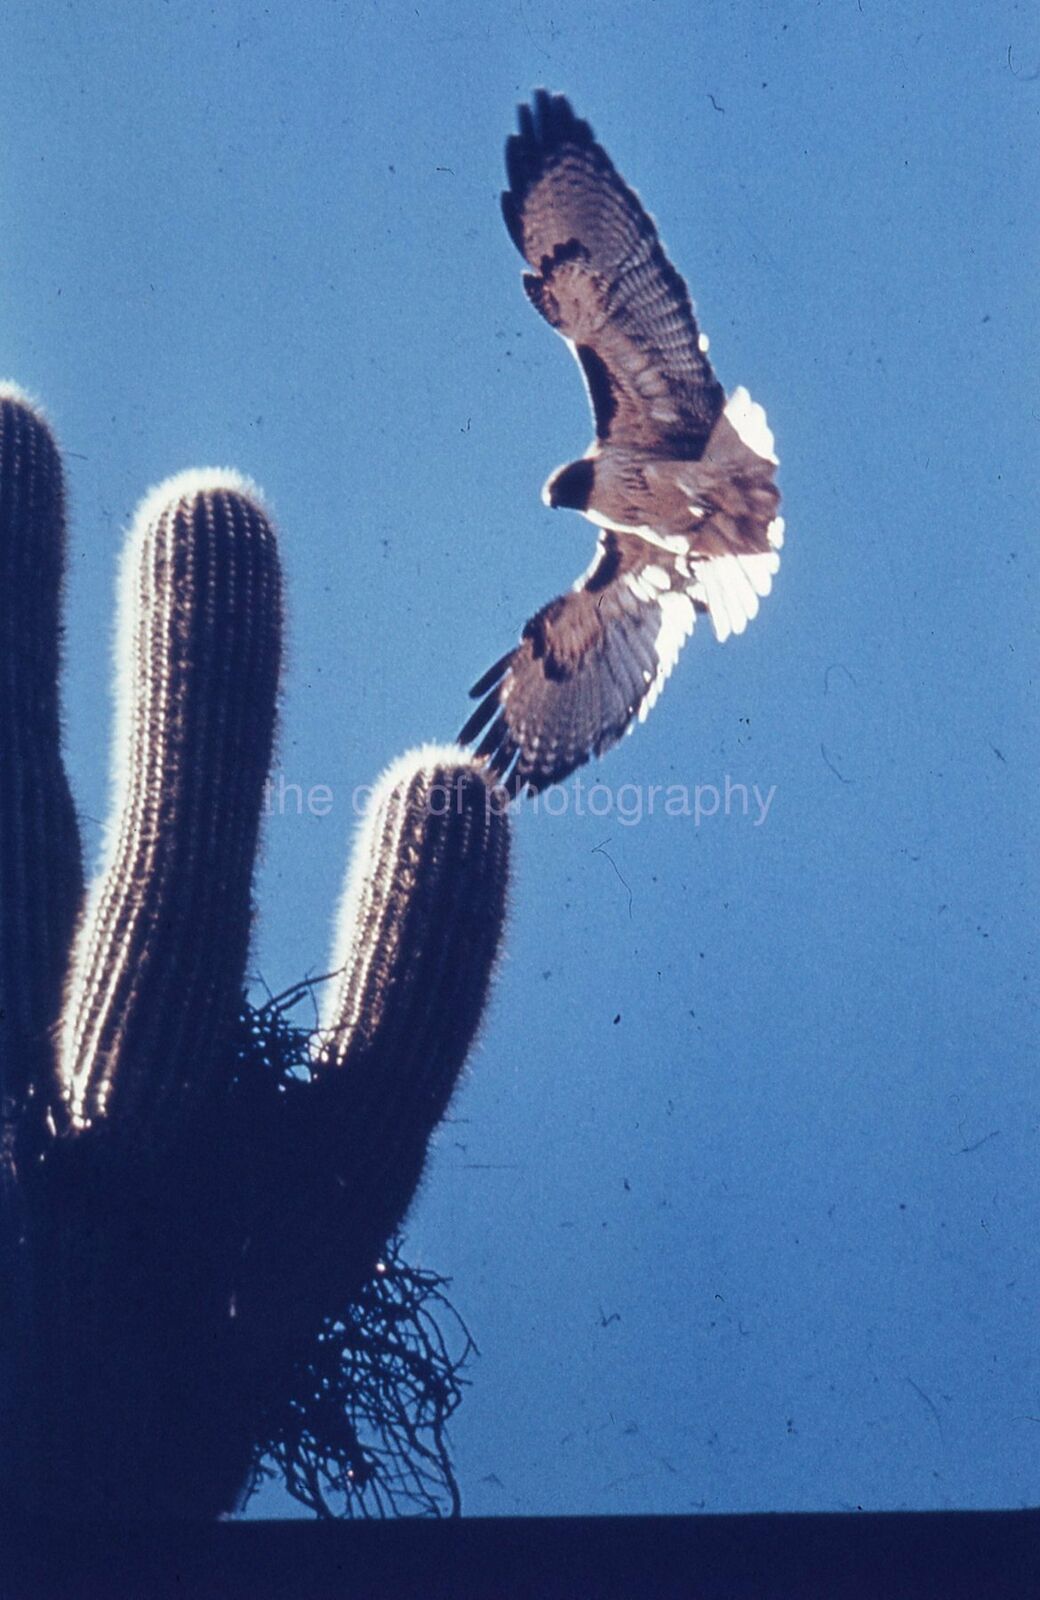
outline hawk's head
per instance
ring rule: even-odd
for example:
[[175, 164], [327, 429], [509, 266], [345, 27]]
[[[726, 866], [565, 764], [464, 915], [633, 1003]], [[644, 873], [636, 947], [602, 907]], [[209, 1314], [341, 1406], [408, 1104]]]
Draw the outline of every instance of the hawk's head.
[[594, 462], [588, 458], [581, 458], [557, 469], [546, 482], [542, 490], [543, 503], [552, 508], [561, 507], [583, 512], [587, 509], [592, 496], [595, 470]]

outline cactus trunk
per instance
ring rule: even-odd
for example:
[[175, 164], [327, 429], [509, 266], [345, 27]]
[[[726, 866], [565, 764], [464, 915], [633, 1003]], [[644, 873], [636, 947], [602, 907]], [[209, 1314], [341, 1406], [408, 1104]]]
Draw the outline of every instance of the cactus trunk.
[[59, 708], [59, 615], [65, 543], [63, 478], [59, 455], [47, 423], [21, 392], [7, 384], [0, 386], [0, 708], [0, 1079], [5, 1127], [20, 1116], [30, 1084], [40, 1084], [39, 1068], [49, 1048], [48, 1032], [57, 1017], [70, 937], [82, 894], [80, 844], [72, 801], [61, 758]]
[[60, 753], [59, 681], [60, 605], [65, 553], [64, 483], [59, 453], [45, 417], [15, 385], [0, 384], [0, 1431], [0, 1489], [25, 1468], [20, 1456], [22, 1404], [37, 1382], [39, 1262], [35, 1249], [31, 1195], [39, 1158], [46, 1141], [52, 1027], [57, 1018], [69, 942], [83, 889], [78, 827]]

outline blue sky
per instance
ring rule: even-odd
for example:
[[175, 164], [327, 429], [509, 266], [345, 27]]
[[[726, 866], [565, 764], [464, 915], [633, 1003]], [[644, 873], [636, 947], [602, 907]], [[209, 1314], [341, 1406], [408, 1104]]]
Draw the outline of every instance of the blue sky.
[[[91, 850], [106, 806], [111, 594], [121, 530], [151, 483], [188, 465], [233, 464], [264, 485], [278, 521], [292, 613], [278, 770], [286, 782], [332, 789], [328, 815], [273, 815], [266, 830], [254, 967], [274, 990], [323, 965], [353, 817], [350, 796], [405, 747], [456, 731], [471, 680], [510, 645], [525, 617], [588, 564], [589, 526], [538, 502], [543, 477], [584, 448], [590, 432], [579, 378], [563, 348], [527, 305], [496, 201], [515, 103], [539, 83], [568, 93], [652, 211], [697, 303], [720, 379], [763, 402], [776, 435], [788, 539], [776, 589], [745, 636], [721, 647], [700, 627], [650, 719], [586, 777], [627, 789], [629, 815], [520, 813], [508, 944], [486, 1028], [407, 1229], [411, 1257], [446, 1273], [483, 1353], [453, 1432], [466, 1511], [474, 1514], [1013, 1505], [1037, 1499], [1038, 1387], [1035, 704], [1039, 31], [1026, 5], [764, 4], [345, 4], [39, 3], [0, 19], [1, 368], [45, 401], [67, 452], [72, 524], [67, 641], [66, 748]], [[646, 815], [650, 784], [719, 790], [715, 816]], [[743, 814], [737, 783], [774, 793], [764, 821]], [[272, 1490], [253, 1509], [291, 1510]]]

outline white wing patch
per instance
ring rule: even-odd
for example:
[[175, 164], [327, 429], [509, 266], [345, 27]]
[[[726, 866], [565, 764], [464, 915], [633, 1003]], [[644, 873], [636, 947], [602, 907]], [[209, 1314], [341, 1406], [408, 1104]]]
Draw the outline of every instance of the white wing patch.
[[778, 465], [773, 434], [768, 425], [764, 408], [752, 400], [746, 388], [738, 386], [733, 392], [726, 404], [724, 414], [744, 444], [762, 459]]
[[776, 517], [767, 530], [772, 550], [762, 553], [713, 557], [696, 563], [696, 580], [689, 593], [706, 606], [718, 641], [723, 642], [732, 634], [741, 634], [758, 613], [760, 600], [771, 592], [772, 580], [780, 565], [779, 549], [783, 542], [784, 518]]
[[647, 525], [642, 525], [628, 530], [635, 534], [646, 542], [670, 554], [678, 556], [685, 556], [689, 550], [689, 539], [683, 535], [671, 535], [658, 533]]
[[623, 580], [631, 593], [635, 595], [640, 601], [655, 602], [663, 592], [670, 591], [671, 581], [669, 574], [657, 564], [650, 564], [636, 572], [626, 574]]
[[[657, 661], [657, 671], [639, 708], [638, 721], [643, 722], [655, 703], [678, 658], [682, 645], [693, 630], [695, 615], [694, 603], [688, 594], [680, 592], [666, 592], [658, 596], [661, 618], [661, 624], [653, 646]], [[629, 733], [635, 727], [635, 722], [629, 724]]]

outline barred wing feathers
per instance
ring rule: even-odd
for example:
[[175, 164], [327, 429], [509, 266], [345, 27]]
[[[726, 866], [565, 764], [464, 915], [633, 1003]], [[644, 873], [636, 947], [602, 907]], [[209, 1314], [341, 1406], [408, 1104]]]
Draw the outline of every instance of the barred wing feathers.
[[538, 792], [614, 744], [652, 708], [694, 623], [695, 609], [706, 609], [678, 571], [675, 557], [654, 550], [638, 537], [604, 531], [592, 566], [569, 594], [554, 599], [525, 624], [520, 643], [481, 678], [471, 693], [483, 699], [458, 737], [463, 745], [480, 736], [476, 752], [511, 792]]
[[512, 238], [533, 270], [524, 276], [524, 287], [536, 308], [573, 348], [587, 385], [598, 439], [695, 459], [724, 405], [724, 393], [709, 364], [685, 283], [665, 255], [653, 221], [565, 98], [538, 90], [532, 107], [519, 107], [520, 132], [506, 142], [506, 164], [510, 187], [502, 196], [503, 215]]

